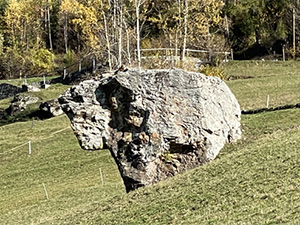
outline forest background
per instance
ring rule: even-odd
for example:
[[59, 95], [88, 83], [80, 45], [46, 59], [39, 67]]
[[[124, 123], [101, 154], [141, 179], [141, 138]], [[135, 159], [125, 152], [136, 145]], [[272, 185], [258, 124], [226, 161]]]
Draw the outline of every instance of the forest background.
[[[133, 66], [139, 66], [141, 62], [141, 49], [170, 49], [169, 53], [175, 60], [177, 65], [186, 59], [188, 49], [203, 50], [209, 52], [209, 60], [215, 60], [214, 65], [222, 62], [215, 53], [233, 51], [235, 59], [250, 59], [254, 58], [281, 55], [284, 48], [289, 58], [296, 58], [300, 51], [299, 38], [300, 30], [299, 21], [300, 6], [298, 0], [184, 0], [39, 0], [0, 0], [0, 78], [12, 78], [22, 76], [34, 76], [38, 74], [53, 71], [62, 66], [68, 66], [79, 60], [87, 58], [95, 58], [104, 65], [114, 70], [122, 65]], [[159, 50], [142, 54], [159, 58]], [[191, 55], [201, 59], [206, 56], [195, 54]]]

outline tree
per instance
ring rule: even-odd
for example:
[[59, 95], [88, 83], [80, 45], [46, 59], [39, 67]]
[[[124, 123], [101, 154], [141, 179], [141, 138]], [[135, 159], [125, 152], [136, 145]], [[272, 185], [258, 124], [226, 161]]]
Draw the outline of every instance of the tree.
[[222, 25], [223, 18], [221, 16], [223, 5], [223, 1], [219, 0], [204, 0], [200, 1], [196, 0], [174, 0], [172, 1], [163, 1], [159, 4], [154, 4], [154, 1], [152, 1], [155, 6], [155, 10], [158, 14], [152, 14], [149, 18], [152, 24], [157, 27], [160, 32], [162, 31], [164, 35], [173, 36], [172, 40], [175, 40], [176, 56], [178, 51], [177, 52], [178, 45], [181, 52], [181, 58], [183, 59], [186, 54], [185, 50], [187, 46], [197, 48], [203, 47], [207, 45], [207, 41], [199, 38], [210, 35], [210, 30], [216, 33], [220, 30], [216, 29]]
[[248, 49], [252, 46], [264, 46], [268, 50], [277, 40], [286, 40], [292, 37], [292, 9], [294, 6], [295, 1], [289, 0], [280, 0], [276, 1], [268, 0], [260, 1], [262, 0], [246, 0], [235, 3], [228, 0], [224, 11], [231, 21], [230, 38], [232, 46], [236, 52], [242, 52]]

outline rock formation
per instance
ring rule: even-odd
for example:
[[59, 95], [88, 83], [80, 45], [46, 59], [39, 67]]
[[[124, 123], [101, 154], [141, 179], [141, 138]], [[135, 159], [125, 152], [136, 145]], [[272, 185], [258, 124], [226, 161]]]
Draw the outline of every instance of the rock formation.
[[27, 92], [40, 92], [40, 89], [38, 85], [34, 84], [28, 85], [29, 84], [25, 85], [22, 85], [22, 89]]
[[130, 191], [142, 186], [152, 184], [168, 177], [203, 164], [215, 158], [225, 143], [235, 141], [241, 137], [240, 122], [240, 107], [234, 95], [223, 81], [214, 77], [208, 77], [202, 74], [175, 69], [169, 70], [153, 70], [138, 72], [136, 69], [118, 73], [114, 76], [97, 80], [87, 80], [71, 88], [59, 98], [59, 102], [71, 121], [71, 125], [83, 149], [92, 150], [109, 148], [117, 164], [125, 184], [126, 190]]
[[8, 114], [9, 115], [14, 115], [20, 112], [25, 110], [26, 109], [28, 105], [35, 103], [39, 101], [39, 98], [35, 96], [32, 96], [27, 93], [23, 93], [15, 96], [13, 100], [12, 100], [10, 105], [8, 109], [6, 109], [6, 111]]
[[59, 103], [57, 99], [56, 99], [41, 103], [39, 107], [40, 111], [42, 112], [43, 116], [49, 118], [58, 116], [63, 114], [63, 112]]
[[1, 84], [0, 85], [0, 100], [14, 96], [19, 93], [23, 92], [22, 88], [12, 85], [4, 83], [3, 83]]

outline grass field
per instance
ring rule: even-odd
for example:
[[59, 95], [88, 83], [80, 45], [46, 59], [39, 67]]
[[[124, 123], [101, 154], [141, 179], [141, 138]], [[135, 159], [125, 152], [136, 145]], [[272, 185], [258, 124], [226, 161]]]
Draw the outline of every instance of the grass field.
[[233, 61], [226, 65], [225, 70], [227, 76], [239, 77], [240, 79], [228, 81], [227, 83], [233, 92], [237, 97], [242, 109], [244, 110], [261, 108], [265, 108], [267, 104], [267, 97], [269, 94], [269, 107], [281, 106], [291, 104], [295, 104], [300, 102], [300, 94], [299, 90], [300, 84], [300, 62], [296, 61], [277, 62], [273, 61], [241, 61], [237, 62]]
[[[296, 224], [300, 218], [300, 191], [300, 159], [299, 154], [300, 138], [300, 108], [242, 116], [243, 138], [235, 144], [227, 145], [213, 162], [161, 182], [151, 187], [145, 187], [126, 194], [116, 166], [108, 151], [85, 151], [81, 150], [65, 116], [42, 121], [38, 120], [14, 123], [0, 127], [0, 224], [177, 224]], [[296, 62], [288, 62], [281, 64], [258, 62], [235, 62], [227, 65], [226, 72], [238, 76], [237, 68], [244, 72], [239, 75], [246, 77], [261, 66], [269, 68], [267, 75], [261, 72], [253, 78], [232, 80], [227, 82], [244, 108], [253, 108], [264, 107], [264, 102], [259, 99], [269, 93], [271, 102], [274, 96], [288, 95], [291, 103], [300, 103], [296, 88], [300, 79], [296, 69], [300, 67]], [[66, 87], [62, 86], [54, 86], [51, 94], [51, 88], [40, 94], [44, 100], [54, 97]], [[293, 78], [295, 82], [289, 82], [278, 72], [286, 68], [286, 73]], [[286, 104], [286, 100], [274, 99], [274, 106]], [[32, 142], [32, 155], [28, 156], [28, 141]], [[46, 199], [43, 187], [44, 182], [49, 195], [49, 200]], [[100, 178], [100, 167], [103, 173], [103, 185]], [[1, 100], [0, 105], [5, 106], [7, 100]], [[278, 87], [281, 82], [282, 88], [273, 87], [271, 82]], [[249, 84], [249, 90], [242, 89]]]

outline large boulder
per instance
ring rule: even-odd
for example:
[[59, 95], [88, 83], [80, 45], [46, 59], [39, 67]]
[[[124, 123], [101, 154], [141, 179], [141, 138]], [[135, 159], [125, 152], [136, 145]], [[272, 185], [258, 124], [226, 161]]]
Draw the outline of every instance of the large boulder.
[[0, 83], [0, 100], [14, 96], [19, 93], [23, 92], [24, 90], [22, 88], [12, 85], [6, 83], [2, 83], [1, 85]]
[[198, 166], [213, 160], [226, 143], [235, 141], [241, 137], [240, 122], [240, 107], [234, 95], [223, 81], [215, 77], [208, 77], [202, 74], [175, 69], [169, 70], [155, 70], [145, 71], [129, 70], [125, 72], [120, 72], [114, 76], [97, 80], [91, 80], [85, 81], [71, 88], [59, 98], [62, 108], [71, 120], [71, 125], [83, 149], [92, 150], [109, 148], [117, 164], [126, 187], [127, 192], [145, 185], [149, 185], [173, 175]]

